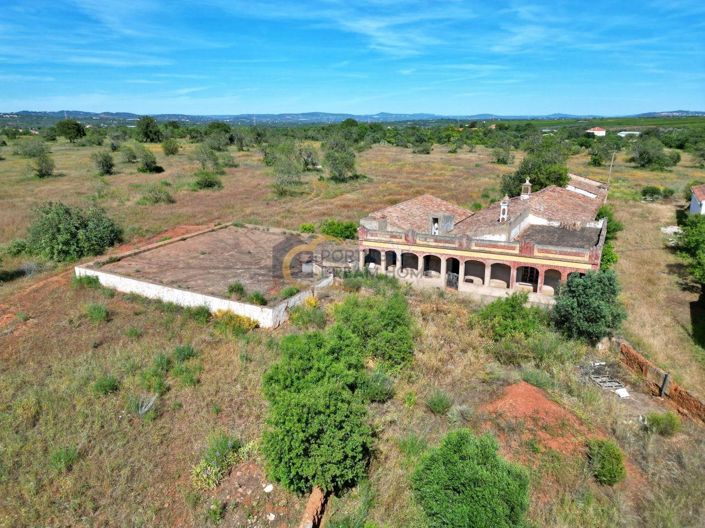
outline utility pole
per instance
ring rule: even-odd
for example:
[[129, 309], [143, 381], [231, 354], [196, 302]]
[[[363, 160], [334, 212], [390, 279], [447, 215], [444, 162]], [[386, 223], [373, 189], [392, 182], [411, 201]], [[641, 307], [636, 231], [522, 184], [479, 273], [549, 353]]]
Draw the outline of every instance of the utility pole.
[[[612, 153], [610, 165], [609, 169], [607, 187], [608, 185], [608, 191], [609, 193], [609, 188], [611, 181], [611, 176], [614, 162], [617, 150], [614, 150]], [[605, 198], [605, 203], [607, 203], [607, 195]]]

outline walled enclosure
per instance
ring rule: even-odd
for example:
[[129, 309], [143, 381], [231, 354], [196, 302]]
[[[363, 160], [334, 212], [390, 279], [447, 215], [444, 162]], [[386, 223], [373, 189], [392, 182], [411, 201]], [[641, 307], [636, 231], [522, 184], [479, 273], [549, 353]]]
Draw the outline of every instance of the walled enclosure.
[[[290, 249], [307, 241], [298, 234], [282, 230], [250, 226], [239, 228], [228, 225], [221, 225], [202, 231], [75, 267], [75, 276], [94, 276], [104, 286], [126, 293], [132, 293], [187, 307], [206, 306], [211, 312], [223, 310], [253, 319], [262, 327], [269, 328], [276, 327], [288, 319], [288, 309], [315, 295], [317, 290], [329, 286], [333, 281], [333, 277], [318, 278], [301, 272], [299, 261], [295, 258], [292, 265], [299, 268], [292, 273], [293, 282], [285, 279], [278, 266]], [[227, 298], [227, 286], [235, 281], [245, 285], [248, 292], [258, 291], [266, 295], [271, 304], [262, 306]], [[289, 298], [281, 300], [277, 297], [278, 292], [291, 283], [300, 288], [300, 292]]]

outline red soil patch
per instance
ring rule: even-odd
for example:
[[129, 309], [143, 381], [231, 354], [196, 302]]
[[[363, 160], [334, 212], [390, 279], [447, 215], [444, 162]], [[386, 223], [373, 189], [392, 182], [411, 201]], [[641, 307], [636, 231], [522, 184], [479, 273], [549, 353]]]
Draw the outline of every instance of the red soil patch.
[[507, 387], [500, 398], [483, 406], [481, 410], [497, 417], [502, 423], [515, 425], [520, 423], [524, 428], [516, 434], [500, 433], [505, 449], [519, 442], [525, 442], [535, 438], [547, 448], [555, 450], [563, 454], [574, 454], [584, 449], [586, 438], [591, 437], [603, 437], [603, 434], [591, 434], [576, 416], [548, 398], [541, 389], [522, 381]]

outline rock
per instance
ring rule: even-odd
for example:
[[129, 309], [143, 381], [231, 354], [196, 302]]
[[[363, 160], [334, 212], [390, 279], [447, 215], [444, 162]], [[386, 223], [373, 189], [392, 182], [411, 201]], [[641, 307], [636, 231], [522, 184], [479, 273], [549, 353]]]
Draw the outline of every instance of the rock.
[[271, 493], [273, 490], [273, 485], [271, 484], [266, 484], [268, 485], [264, 486], [264, 492], [267, 493]]

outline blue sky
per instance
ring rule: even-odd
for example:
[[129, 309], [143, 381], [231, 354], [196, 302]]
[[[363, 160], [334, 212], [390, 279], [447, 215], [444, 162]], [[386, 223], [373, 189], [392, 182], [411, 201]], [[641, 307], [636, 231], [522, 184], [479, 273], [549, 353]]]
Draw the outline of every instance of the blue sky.
[[705, 1], [688, 1], [471, 2], [450, 0], [278, 1], [203, 0], [198, 2], [143, 0], [4, 0], [0, 13], [0, 109], [118, 111], [144, 113], [236, 114], [316, 111], [357, 113], [396, 112], [531, 114], [566, 113], [617, 115], [672, 109], [705, 110]]

